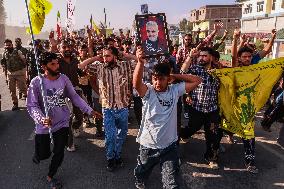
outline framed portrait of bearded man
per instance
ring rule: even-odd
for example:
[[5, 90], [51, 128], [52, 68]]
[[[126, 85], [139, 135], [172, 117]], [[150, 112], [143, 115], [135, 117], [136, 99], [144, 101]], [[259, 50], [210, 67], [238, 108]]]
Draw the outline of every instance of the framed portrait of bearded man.
[[167, 26], [166, 17], [164, 13], [159, 13], [157, 14], [136, 15], [135, 18], [137, 30], [137, 35], [138, 33], [137, 40], [138, 42], [143, 48], [147, 57], [153, 57], [168, 54], [169, 52], [169, 39]]

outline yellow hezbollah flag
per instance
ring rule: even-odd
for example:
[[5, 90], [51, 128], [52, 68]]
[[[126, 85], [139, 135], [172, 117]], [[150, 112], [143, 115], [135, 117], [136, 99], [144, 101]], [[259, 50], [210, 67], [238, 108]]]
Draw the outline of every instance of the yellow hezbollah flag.
[[100, 29], [99, 28], [93, 20], [92, 22], [93, 28], [96, 32], [98, 36], [100, 33]]
[[282, 74], [284, 65], [284, 58], [280, 58], [274, 60], [249, 66], [245, 66], [241, 67], [220, 69], [213, 72], [213, 75], [217, 76], [220, 80], [219, 100], [220, 108], [220, 114], [225, 118], [223, 122], [223, 128], [231, 132], [235, 133], [244, 138], [249, 139], [254, 137], [254, 117], [257, 112], [261, 109], [268, 99], [273, 87], [280, 78]]
[[[52, 8], [52, 4], [49, 1], [45, 0], [30, 0], [29, 6], [29, 10], [30, 14], [32, 27], [33, 31], [34, 34], [38, 34], [40, 33], [43, 26], [44, 25], [45, 15], [49, 13]], [[28, 27], [27, 32], [30, 33], [30, 28], [29, 29]]]

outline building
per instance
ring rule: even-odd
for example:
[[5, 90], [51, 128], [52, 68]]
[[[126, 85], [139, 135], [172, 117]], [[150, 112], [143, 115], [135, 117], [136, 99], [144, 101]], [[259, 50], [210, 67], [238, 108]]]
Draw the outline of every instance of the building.
[[[283, 33], [284, 27], [284, 0], [244, 0], [240, 3], [242, 6], [242, 14], [241, 25], [242, 25], [241, 29], [242, 33], [245, 33], [255, 39], [259, 38], [260, 39], [265, 39], [270, 37], [271, 30], [274, 29]], [[284, 56], [284, 40], [283, 35], [278, 35], [273, 48], [272, 57], [274, 58]]]
[[190, 17], [189, 21], [193, 23], [193, 34], [195, 34], [199, 29], [200, 31], [200, 38], [204, 38], [205, 37], [214, 30], [214, 24], [219, 22], [223, 22], [223, 27], [218, 35], [222, 35], [223, 31], [226, 29], [229, 31], [233, 31], [236, 27], [240, 28], [241, 26], [240, 20], [242, 15], [242, 8], [240, 5], [236, 4], [237, 5], [208, 5], [198, 8], [200, 9], [195, 9], [190, 12]]

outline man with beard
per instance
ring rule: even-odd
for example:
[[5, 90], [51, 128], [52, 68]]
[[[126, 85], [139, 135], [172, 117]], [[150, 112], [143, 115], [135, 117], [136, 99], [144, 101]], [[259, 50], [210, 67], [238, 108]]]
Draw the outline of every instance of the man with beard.
[[[25, 58], [26, 60], [27, 58], [28, 50], [22, 46], [22, 43], [21, 38], [16, 38], [15, 41], [15, 49], [21, 51], [21, 52]], [[19, 93], [19, 99], [23, 98], [22, 97], [22, 93], [20, 91]], [[26, 67], [26, 70], [27, 68], [26, 73], [28, 69], [28, 64]], [[23, 97], [26, 98], [26, 96]], [[27, 83], [29, 82], [28, 80]]]
[[[43, 75], [35, 77], [31, 82], [28, 93], [27, 102], [27, 108], [30, 115], [33, 119], [36, 125], [35, 134], [35, 152], [32, 160], [34, 163], [39, 164], [41, 160], [48, 159], [51, 155], [50, 144], [51, 140], [49, 132], [52, 133], [53, 147], [53, 154], [49, 169], [47, 176], [47, 180], [51, 189], [57, 189], [62, 187], [62, 184], [57, 180], [54, 177], [63, 161], [64, 155], [64, 151], [68, 138], [68, 130], [70, 118], [70, 112], [65, 102], [65, 98], [69, 98], [76, 107], [80, 108], [83, 112], [96, 117], [101, 117], [101, 115], [93, 110], [75, 91], [70, 80], [64, 74], [60, 74], [58, 60], [56, 53], [44, 52], [40, 58], [40, 62], [44, 71]], [[45, 117], [44, 112], [45, 109], [42, 94], [46, 95], [47, 115], [49, 117]], [[41, 83], [41, 79], [44, 86], [44, 92], [41, 91]]]
[[103, 62], [99, 62], [100, 57], [95, 57], [88, 59], [80, 64], [79, 67], [83, 68], [87, 65], [94, 62], [94, 64], [90, 65], [90, 72], [97, 76], [99, 83], [99, 91], [102, 104], [103, 119], [103, 123], [105, 130], [105, 141], [107, 164], [107, 171], [113, 171], [117, 167], [123, 167], [123, 162], [121, 156], [122, 147], [127, 135], [128, 127], [128, 108], [130, 100], [132, 87], [131, 83], [132, 79], [132, 66], [130, 61], [119, 61], [118, 59], [119, 51], [114, 47], [106, 47], [103, 51]]
[[15, 49], [16, 49], [22, 52], [22, 53], [25, 57], [25, 59], [28, 53], [28, 50], [22, 46], [22, 43], [21, 38], [16, 38], [15, 41]]
[[159, 40], [158, 36], [159, 30], [157, 22], [153, 21], [148, 21], [146, 24], [146, 29], [147, 37], [146, 41], [144, 41], [143, 40], [142, 45], [145, 49], [145, 53], [148, 55], [157, 54], [157, 53], [161, 53], [166, 50], [166, 47], [164, 43], [163, 45], [163, 41]]
[[[240, 37], [241, 33], [237, 28], [234, 32], [232, 44], [232, 67], [243, 66], [249, 66], [259, 62], [254, 62], [252, 61], [253, 57], [253, 53], [254, 53], [252, 49], [248, 47], [241, 47], [238, 51], [237, 48], [237, 44]], [[243, 138], [242, 139], [244, 145], [245, 153], [245, 164], [247, 171], [255, 174], [259, 172], [255, 164], [255, 137], [249, 139]], [[273, 36], [274, 34], [274, 39], [276, 35], [276, 30], [273, 30]], [[254, 121], [252, 126], [254, 126]]]
[[22, 93], [25, 97], [27, 93], [27, 87], [25, 82], [26, 80], [26, 61], [24, 56], [21, 51], [20, 51], [13, 47], [12, 41], [10, 39], [6, 39], [4, 42], [4, 46], [5, 50], [2, 56], [1, 63], [1, 64], [3, 68], [7, 74], [6, 76], [8, 80], [8, 84], [13, 104], [12, 111], [18, 110], [18, 99], [16, 93], [16, 83], [17, 85], [20, 93]]
[[[79, 89], [79, 75], [82, 71], [78, 69], [79, 60], [72, 54], [70, 43], [68, 40], [63, 40], [60, 45], [60, 49], [59, 50], [60, 54], [58, 59], [59, 63], [60, 73], [62, 73], [66, 75], [70, 80], [77, 93], [82, 94], [82, 91], [80, 87]], [[67, 150], [71, 152], [76, 151], [74, 143], [73, 136], [79, 136], [80, 130], [80, 126], [82, 126], [83, 120], [83, 114], [80, 110], [80, 109], [75, 106], [73, 106], [73, 113], [75, 117], [75, 121], [71, 122], [70, 131], [69, 135], [70, 134], [68, 142], [68, 146]]]
[[214, 169], [218, 169], [217, 159], [218, 161], [217, 152], [219, 148], [218, 129], [220, 125], [220, 120], [218, 104], [218, 100], [219, 80], [210, 75], [207, 71], [210, 69], [214, 68], [212, 62], [213, 57], [214, 53], [213, 48], [205, 47], [200, 50], [197, 64], [192, 65], [191, 61], [194, 56], [198, 55], [196, 49], [192, 49], [189, 56], [182, 67], [180, 72], [187, 73], [199, 76], [203, 79], [202, 83], [194, 90], [189, 93], [191, 104], [189, 108], [189, 112], [190, 116], [188, 122], [188, 130], [186, 134], [190, 137], [194, 134], [204, 126], [205, 135], [206, 143], [206, 151], [204, 155], [204, 160], [208, 163], [210, 168]]

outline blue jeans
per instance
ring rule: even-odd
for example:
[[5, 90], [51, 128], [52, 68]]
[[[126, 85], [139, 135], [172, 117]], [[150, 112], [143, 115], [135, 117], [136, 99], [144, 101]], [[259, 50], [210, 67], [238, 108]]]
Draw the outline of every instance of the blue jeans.
[[109, 109], [103, 108], [103, 123], [105, 130], [105, 140], [106, 154], [107, 160], [112, 159], [119, 159], [122, 149], [123, 144], [126, 138], [128, 130], [128, 108], [116, 109]]
[[139, 182], [146, 182], [152, 171], [155, 166], [155, 165], [160, 164], [162, 176], [162, 180], [163, 188], [166, 189], [179, 189], [178, 178], [179, 166], [178, 147], [177, 143], [174, 143], [164, 149], [152, 149], [145, 147], [141, 145], [140, 148], [140, 154], [139, 154], [137, 159], [138, 163], [135, 169], [134, 168], [134, 173], [135, 179]]

